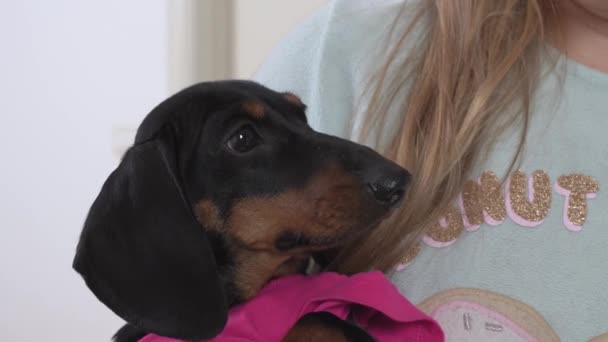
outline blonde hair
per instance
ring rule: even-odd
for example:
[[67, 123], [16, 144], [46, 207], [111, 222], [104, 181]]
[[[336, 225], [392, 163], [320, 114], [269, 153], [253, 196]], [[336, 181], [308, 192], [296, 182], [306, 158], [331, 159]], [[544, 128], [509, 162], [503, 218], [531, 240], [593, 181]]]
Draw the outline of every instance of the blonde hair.
[[[404, 206], [371, 233], [347, 245], [336, 258], [332, 268], [345, 273], [357, 272], [372, 269], [390, 270], [411, 248], [415, 248], [425, 231], [440, 218], [442, 211], [454, 202], [474, 164], [486, 153], [498, 131], [510, 125], [519, 125], [520, 143], [511, 168], [516, 164], [525, 142], [531, 102], [540, 75], [545, 23], [556, 11], [550, 0], [421, 0], [415, 14], [405, 29], [398, 33], [396, 21], [388, 39], [390, 46], [386, 61], [371, 79], [370, 100], [364, 115], [363, 139], [387, 119], [387, 115], [397, 102], [402, 108], [397, 132], [390, 145], [380, 151], [409, 170], [414, 177]], [[410, 44], [414, 31], [417, 38], [408, 49], [407, 59], [398, 59], [406, 43]], [[408, 91], [403, 105], [397, 101], [407, 84]]]

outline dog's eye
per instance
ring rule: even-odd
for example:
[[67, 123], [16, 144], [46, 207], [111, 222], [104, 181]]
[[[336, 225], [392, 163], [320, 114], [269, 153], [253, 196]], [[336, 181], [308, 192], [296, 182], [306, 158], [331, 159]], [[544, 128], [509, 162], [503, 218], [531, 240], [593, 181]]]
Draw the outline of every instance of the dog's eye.
[[242, 127], [233, 134], [225, 144], [232, 150], [239, 153], [244, 153], [249, 151], [256, 147], [259, 143], [259, 137], [258, 135], [251, 126], [247, 125], [247, 126]]

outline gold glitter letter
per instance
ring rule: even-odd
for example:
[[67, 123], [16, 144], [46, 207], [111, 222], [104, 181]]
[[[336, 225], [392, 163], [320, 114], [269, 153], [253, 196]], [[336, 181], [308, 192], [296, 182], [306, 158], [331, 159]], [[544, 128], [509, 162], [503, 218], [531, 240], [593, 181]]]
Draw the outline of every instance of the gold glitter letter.
[[462, 216], [457, 207], [449, 207], [446, 211], [443, 219], [442, 219], [432, 227], [427, 235], [423, 237], [423, 241], [430, 246], [440, 248], [449, 246], [461, 235], [464, 229], [464, 225], [462, 220]]
[[498, 225], [502, 223], [506, 216], [504, 197], [501, 191], [500, 181], [494, 172], [488, 171], [483, 173], [480, 179], [480, 184], [473, 181], [466, 181], [460, 200], [461, 207], [464, 212], [463, 218], [465, 227], [470, 231], [477, 230], [484, 221], [491, 225]]
[[506, 195], [506, 202], [508, 215], [517, 224], [528, 227], [534, 227], [540, 225], [547, 215], [551, 206], [551, 188], [549, 176], [543, 171], [538, 170], [533, 173], [531, 178], [527, 179], [526, 174], [521, 171], [517, 171], [512, 174], [507, 184]]
[[564, 207], [564, 223], [569, 230], [577, 232], [581, 230], [586, 220], [588, 211], [587, 204], [587, 199], [594, 198], [599, 190], [599, 183], [592, 177], [579, 174], [567, 174], [559, 177], [555, 185], [556, 191], [566, 197], [566, 201]]
[[414, 246], [414, 247], [407, 251], [407, 253], [396, 267], [395, 271], [401, 271], [404, 269], [414, 260], [421, 250], [421, 244], [419, 243]]

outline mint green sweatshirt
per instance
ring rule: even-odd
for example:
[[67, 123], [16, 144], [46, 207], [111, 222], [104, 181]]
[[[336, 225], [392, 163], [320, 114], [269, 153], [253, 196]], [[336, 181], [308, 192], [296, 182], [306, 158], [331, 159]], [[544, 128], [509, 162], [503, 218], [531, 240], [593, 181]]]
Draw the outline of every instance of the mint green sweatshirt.
[[[455, 204], [425, 237], [417, 251], [404, 252], [403, 261], [390, 276], [403, 295], [435, 318], [442, 325], [448, 341], [584, 341], [601, 335], [608, 340], [608, 198], [603, 191], [608, 184], [608, 75], [561, 57], [559, 67], [544, 77], [534, 103], [523, 159], [518, 171], [506, 173], [519, 139], [516, 130], [504, 131], [489, 157], [480, 163]], [[358, 127], [365, 102], [364, 89], [371, 70], [380, 64], [386, 32], [404, 2], [395, 0], [333, 0], [326, 5], [284, 39], [275, 49], [254, 78], [273, 89], [297, 93], [308, 106], [308, 116], [312, 127], [322, 132], [355, 139], [350, 129], [351, 121]], [[385, 144], [400, 113], [392, 113], [380, 134]]]

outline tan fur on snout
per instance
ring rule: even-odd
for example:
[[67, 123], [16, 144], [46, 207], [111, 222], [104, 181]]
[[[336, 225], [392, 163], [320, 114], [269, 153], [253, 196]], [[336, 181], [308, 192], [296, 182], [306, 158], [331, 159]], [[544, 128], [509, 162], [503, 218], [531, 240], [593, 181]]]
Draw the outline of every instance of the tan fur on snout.
[[[204, 228], [225, 234], [235, 261], [235, 282], [243, 300], [252, 297], [273, 277], [299, 272], [306, 263], [308, 256], [312, 253], [338, 244], [354, 231], [369, 224], [378, 219], [378, 215], [370, 208], [369, 199], [360, 181], [337, 165], [332, 165], [316, 173], [301, 189], [292, 189], [275, 195], [240, 199], [233, 205], [224, 221], [221, 217], [218, 208], [209, 200], [203, 200], [195, 205], [195, 215]], [[300, 234], [311, 240], [311, 245], [298, 247], [288, 251], [278, 251], [275, 245], [280, 236], [286, 232]]]
[[274, 196], [250, 198], [243, 199], [235, 204], [227, 220], [226, 225], [231, 234], [245, 245], [252, 249], [273, 250], [275, 242], [283, 232], [291, 231], [301, 233], [308, 237], [323, 240], [337, 239], [347, 233], [349, 229], [366, 223], [368, 219], [365, 195], [360, 182], [337, 166], [330, 166], [313, 177], [303, 189], [289, 190]]

